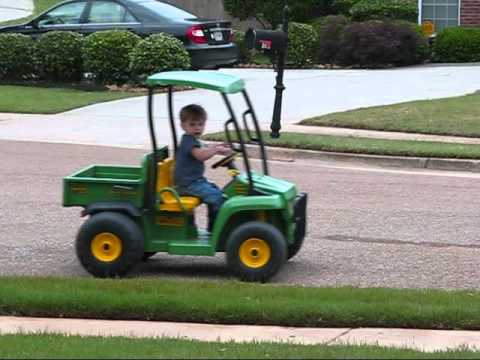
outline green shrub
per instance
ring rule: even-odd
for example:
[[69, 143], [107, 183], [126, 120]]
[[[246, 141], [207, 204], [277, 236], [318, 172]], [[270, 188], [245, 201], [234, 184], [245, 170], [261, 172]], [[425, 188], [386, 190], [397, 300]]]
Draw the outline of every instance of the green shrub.
[[350, 11], [353, 6], [361, 0], [334, 0], [333, 4], [333, 8], [338, 14], [346, 16], [350, 16]]
[[163, 34], [154, 34], [139, 42], [130, 55], [130, 68], [133, 74], [138, 77], [142, 77], [150, 75], [153, 73], [176, 69], [188, 69], [190, 66], [190, 57], [182, 42], [170, 35], [161, 33]]
[[94, 33], [90, 35], [85, 39], [84, 54], [85, 70], [93, 74], [97, 82], [106, 84], [119, 83], [123, 83], [128, 81], [130, 77], [129, 68], [129, 54], [141, 39], [138, 35], [128, 31], [115, 30], [103, 31]]
[[247, 48], [245, 42], [245, 33], [241, 31], [234, 31], [234, 42], [238, 48], [239, 52], [239, 62], [242, 63], [250, 63], [252, 58], [252, 51]]
[[353, 5], [353, 7], [349, 10], [353, 21], [382, 20], [404, 20], [412, 22], [417, 22], [418, 18], [418, 5], [417, 1], [411, 0], [362, 0]]
[[40, 36], [35, 45], [35, 64], [39, 77], [43, 79], [58, 81], [76, 81], [81, 79], [83, 74], [82, 57], [83, 37], [78, 33], [62, 31], [52, 31]]
[[448, 28], [440, 32], [435, 39], [433, 50], [434, 56], [434, 61], [439, 62], [476, 62], [480, 61], [480, 28], [467, 28], [458, 27], [454, 28]]
[[0, 34], [0, 79], [21, 79], [29, 76], [34, 72], [33, 61], [34, 42], [30, 37], [21, 34]]
[[311, 25], [292, 22], [289, 26], [289, 37], [288, 58], [288, 62], [293, 65], [301, 67], [313, 64], [315, 62], [317, 45], [318, 40], [317, 35], [314, 29]]
[[318, 47], [317, 49], [318, 53], [317, 57], [319, 62], [322, 63], [330, 64], [334, 63], [340, 48], [340, 42], [342, 38], [344, 29], [348, 24], [348, 19], [344, 16], [340, 15], [338, 16], [329, 16], [324, 19], [322, 24], [316, 23], [318, 24], [316, 28], [318, 36]]
[[[254, 18], [266, 27], [276, 28], [282, 22], [283, 2], [278, 0], [223, 0], [225, 10], [233, 16], [241, 20], [245, 20], [251, 17]], [[317, 17], [324, 15], [331, 14], [333, 0], [303, 0], [299, 1], [289, 1], [289, 17], [291, 21], [298, 22], [306, 22]]]
[[372, 67], [401, 66], [414, 64], [421, 61], [418, 57], [419, 47], [424, 45], [425, 39], [409, 24], [398, 24], [391, 22], [369, 21], [370, 22], [353, 23], [345, 28], [339, 47], [340, 49], [337, 58], [339, 64], [349, 66]]

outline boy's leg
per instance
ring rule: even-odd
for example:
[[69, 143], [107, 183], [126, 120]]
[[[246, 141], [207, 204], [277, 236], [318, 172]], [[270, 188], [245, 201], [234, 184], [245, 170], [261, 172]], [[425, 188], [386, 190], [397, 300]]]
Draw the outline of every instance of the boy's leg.
[[209, 182], [205, 179], [201, 179], [194, 182], [187, 187], [184, 192], [190, 195], [198, 197], [208, 206], [208, 216], [209, 220], [208, 225], [208, 230], [211, 231], [217, 214], [221, 207], [224, 201], [223, 192], [213, 183]]

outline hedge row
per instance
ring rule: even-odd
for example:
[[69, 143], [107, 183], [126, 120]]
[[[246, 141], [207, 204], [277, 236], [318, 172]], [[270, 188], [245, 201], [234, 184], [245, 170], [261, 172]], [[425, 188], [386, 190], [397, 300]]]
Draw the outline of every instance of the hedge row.
[[[296, 1], [288, 1], [290, 21], [307, 23], [318, 17], [328, 15], [343, 15], [355, 21], [382, 20], [388, 19], [395, 20], [416, 21], [418, 17], [418, 0], [300, 0]], [[275, 28], [282, 22], [282, 2], [278, 0], [223, 0], [225, 10], [242, 21], [252, 17], [267, 27]]]
[[437, 62], [480, 62], [480, 28], [467, 28], [457, 27], [455, 28], [447, 28], [437, 35], [434, 43], [433, 52], [433, 60]]
[[[288, 64], [295, 67], [305, 67], [316, 63], [325, 64], [336, 64], [344, 66], [355, 66], [368, 68], [411, 65], [423, 62], [429, 57], [429, 46], [418, 25], [405, 21], [381, 21], [351, 22], [344, 16], [328, 16], [317, 20], [308, 25], [306, 24], [292, 23], [289, 30]], [[241, 60], [249, 61], [250, 55], [242, 42], [243, 38], [239, 33], [237, 40], [242, 53]]]
[[0, 34], [0, 79], [18, 80], [27, 79], [39, 79], [57, 81], [77, 81], [81, 79], [84, 73], [91, 73], [96, 81], [103, 84], [122, 83], [129, 81], [139, 81], [151, 73], [174, 69], [185, 69], [190, 67], [190, 58], [181, 41], [167, 34], [156, 34], [143, 39], [131, 32], [115, 30], [98, 32], [85, 37], [72, 32], [53, 31], [45, 34], [35, 41], [27, 36], [19, 34]]
[[348, 66], [373, 67], [402, 66], [424, 62], [429, 56], [429, 47], [426, 39], [422, 34], [420, 28], [416, 24], [404, 21], [372, 21], [350, 23], [344, 16], [332, 16], [325, 19], [322, 26], [317, 27], [319, 39], [318, 48], [318, 62]]

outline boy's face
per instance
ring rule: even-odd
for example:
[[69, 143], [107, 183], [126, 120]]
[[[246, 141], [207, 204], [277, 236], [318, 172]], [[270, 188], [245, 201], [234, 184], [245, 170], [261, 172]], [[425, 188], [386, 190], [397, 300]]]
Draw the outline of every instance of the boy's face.
[[205, 127], [206, 120], [202, 118], [190, 118], [185, 121], [181, 122], [181, 126], [183, 130], [184, 130], [186, 134], [196, 137], [200, 137], [203, 134]]

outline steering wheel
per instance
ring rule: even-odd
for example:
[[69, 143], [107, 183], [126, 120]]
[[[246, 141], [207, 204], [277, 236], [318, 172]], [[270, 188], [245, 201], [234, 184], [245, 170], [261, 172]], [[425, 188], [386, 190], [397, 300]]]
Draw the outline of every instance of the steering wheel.
[[234, 152], [233, 153], [229, 155], [218, 161], [211, 166], [212, 169], [215, 169], [219, 167], [226, 167], [232, 163], [235, 159], [238, 153]]

